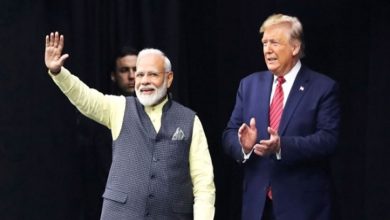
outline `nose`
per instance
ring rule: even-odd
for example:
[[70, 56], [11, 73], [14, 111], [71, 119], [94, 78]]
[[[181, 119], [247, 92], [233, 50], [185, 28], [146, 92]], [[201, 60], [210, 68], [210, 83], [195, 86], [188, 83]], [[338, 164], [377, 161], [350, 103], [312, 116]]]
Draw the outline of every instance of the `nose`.
[[131, 70], [128, 72], [128, 78], [130, 79], [134, 79], [135, 77], [135, 71]]
[[131, 66], [130, 68], [129, 66], [127, 73], [128, 71], [128, 79], [133, 80], [135, 77], [136, 67], [135, 66]]
[[149, 84], [149, 78], [147, 74], [143, 75], [145, 76], [142, 76], [141, 80], [141, 84], [145, 85]]
[[263, 47], [263, 51], [266, 55], [266, 53], [271, 53], [272, 52], [271, 48], [269, 44], [264, 44]]

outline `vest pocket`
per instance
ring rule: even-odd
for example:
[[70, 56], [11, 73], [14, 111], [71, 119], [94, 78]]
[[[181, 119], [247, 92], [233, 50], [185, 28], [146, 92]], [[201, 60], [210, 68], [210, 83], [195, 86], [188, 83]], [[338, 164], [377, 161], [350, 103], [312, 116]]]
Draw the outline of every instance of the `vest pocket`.
[[125, 203], [127, 199], [127, 193], [122, 192], [113, 190], [111, 189], [106, 188], [104, 194], [103, 193], [103, 198], [115, 201], [121, 203]]

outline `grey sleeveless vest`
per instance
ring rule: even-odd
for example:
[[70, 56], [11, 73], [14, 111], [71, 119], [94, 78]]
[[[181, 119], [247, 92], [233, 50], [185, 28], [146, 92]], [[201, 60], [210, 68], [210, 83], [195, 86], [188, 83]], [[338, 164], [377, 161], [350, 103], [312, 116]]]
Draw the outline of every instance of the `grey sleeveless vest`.
[[189, 168], [189, 155], [195, 112], [175, 102], [170, 100], [164, 105], [161, 121], [161, 128], [157, 134], [150, 119], [137, 99], [133, 97], [127, 97], [124, 118], [120, 135], [113, 143], [113, 159], [105, 191], [103, 195], [104, 200], [101, 219], [108, 220], [119, 220], [124, 219], [131, 220], [154, 219], [162, 220], [193, 219], [193, 196], [192, 185]]

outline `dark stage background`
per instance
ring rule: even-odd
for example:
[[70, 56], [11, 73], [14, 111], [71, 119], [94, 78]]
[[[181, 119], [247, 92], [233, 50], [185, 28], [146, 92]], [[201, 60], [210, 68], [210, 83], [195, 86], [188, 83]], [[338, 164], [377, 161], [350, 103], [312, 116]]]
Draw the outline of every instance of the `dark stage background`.
[[102, 184], [97, 178], [108, 165], [99, 155], [109, 159], [109, 151], [82, 144], [85, 133], [103, 129], [95, 124], [85, 125], [84, 120], [51, 80], [44, 65], [44, 36], [51, 31], [59, 31], [65, 35], [65, 51], [71, 54], [65, 66], [90, 86], [104, 92], [110, 92], [109, 64], [116, 49], [126, 44], [139, 48], [154, 47], [162, 49], [171, 59], [175, 73], [173, 94], [176, 99], [197, 111], [207, 134], [215, 170], [215, 179], [217, 190], [216, 219], [239, 219], [240, 209], [240, 167], [222, 153], [220, 137], [234, 104], [236, 91], [240, 79], [252, 72], [265, 69], [258, 30], [262, 21], [272, 13], [281, 12], [297, 16], [303, 22], [307, 49], [303, 63], [337, 80], [341, 84], [342, 118], [342, 131], [340, 148], [332, 163], [337, 202], [340, 219], [349, 220], [381, 220], [390, 219], [390, 123], [389, 92], [390, 24], [390, 3], [376, 1], [310, 0], [295, 1], [279, 0], [248, 0], [244, 1], [222, 0], [203, 0], [191, 1], [169, 0], [68, 0], [64, 1], [46, 0], [0, 0], [0, 220], [47, 219], [97, 219], [100, 208], [97, 202], [101, 197], [92, 193], [101, 190]]

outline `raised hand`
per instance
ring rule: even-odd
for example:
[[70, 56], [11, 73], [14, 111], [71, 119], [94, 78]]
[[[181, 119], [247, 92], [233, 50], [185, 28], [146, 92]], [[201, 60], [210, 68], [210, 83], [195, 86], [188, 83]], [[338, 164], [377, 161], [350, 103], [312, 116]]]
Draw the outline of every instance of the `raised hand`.
[[45, 63], [50, 72], [56, 75], [60, 72], [62, 65], [63, 67], [64, 61], [70, 56], [67, 54], [63, 54], [62, 56], [62, 51], [64, 44], [64, 36], [59, 34], [58, 32], [53, 33], [53, 32], [49, 34], [51, 35], [46, 35], [45, 52]]
[[244, 150], [245, 153], [249, 153], [252, 149], [255, 143], [256, 143], [257, 135], [257, 130], [255, 120], [254, 118], [251, 118], [249, 127], [247, 124], [244, 123], [239, 129], [238, 132], [239, 141]]

